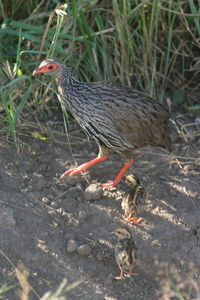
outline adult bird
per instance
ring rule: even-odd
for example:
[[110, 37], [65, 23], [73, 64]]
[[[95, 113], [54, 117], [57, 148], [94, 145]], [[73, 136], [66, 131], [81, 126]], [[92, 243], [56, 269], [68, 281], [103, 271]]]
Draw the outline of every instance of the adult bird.
[[64, 104], [87, 134], [90, 137], [98, 144], [99, 148], [98, 156], [90, 161], [68, 170], [60, 177], [61, 179], [68, 174], [73, 175], [83, 172], [95, 164], [106, 160], [109, 156], [109, 152], [113, 151], [119, 154], [124, 161], [124, 164], [114, 180], [101, 185], [107, 189], [114, 187], [121, 181], [125, 173], [133, 163], [131, 155], [132, 150], [148, 145], [157, 146], [171, 151], [171, 143], [167, 126], [167, 122], [169, 114], [166, 108], [158, 102], [143, 93], [131, 88], [112, 83], [100, 82], [85, 82], [79, 81], [67, 67], [59, 59], [46, 59], [33, 71], [33, 76], [41, 73], [55, 76], [57, 81], [58, 89], [58, 98], [62, 104]]

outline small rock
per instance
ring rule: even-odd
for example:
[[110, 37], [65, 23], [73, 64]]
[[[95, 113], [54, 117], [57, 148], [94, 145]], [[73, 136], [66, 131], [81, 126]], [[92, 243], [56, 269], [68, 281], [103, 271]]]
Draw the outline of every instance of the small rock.
[[85, 194], [84, 195], [86, 200], [88, 201], [92, 201], [101, 199], [103, 195], [103, 188], [97, 184], [93, 184], [89, 185], [85, 190]]
[[58, 203], [56, 201], [52, 201], [50, 205], [50, 206], [54, 208], [58, 208]]
[[86, 244], [84, 244], [80, 246], [77, 248], [77, 253], [80, 255], [87, 256], [91, 254], [92, 250], [90, 246]]
[[76, 251], [77, 250], [77, 246], [78, 246], [76, 241], [72, 239], [70, 239], [67, 244], [67, 252], [71, 253]]
[[47, 205], [49, 205], [51, 202], [49, 198], [45, 197], [43, 197], [42, 200], [43, 203]]
[[183, 171], [186, 175], [187, 174], [193, 169], [192, 165], [186, 165], [183, 167]]
[[64, 209], [63, 208], [59, 208], [58, 210], [57, 208], [57, 212], [61, 215], [63, 215]]
[[52, 223], [54, 226], [54, 227], [58, 227], [59, 226], [58, 221], [57, 223], [55, 219]]
[[68, 214], [65, 210], [64, 212], [63, 210], [62, 215], [64, 217], [68, 216]]
[[200, 166], [200, 158], [195, 159], [195, 163], [194, 161], [195, 166]]

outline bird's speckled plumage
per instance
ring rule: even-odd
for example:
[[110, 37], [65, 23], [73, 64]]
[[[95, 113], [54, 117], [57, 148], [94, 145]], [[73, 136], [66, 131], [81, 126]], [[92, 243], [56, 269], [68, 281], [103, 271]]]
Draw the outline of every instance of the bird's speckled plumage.
[[55, 75], [58, 85], [58, 98], [67, 108], [85, 131], [99, 146], [99, 154], [97, 158], [76, 168], [71, 169], [64, 173], [61, 178], [68, 174], [73, 175], [84, 171], [91, 166], [108, 158], [109, 151], [113, 151], [119, 154], [124, 160], [125, 164], [112, 184], [104, 185], [107, 188], [114, 186], [121, 180], [124, 174], [133, 162], [131, 158], [131, 151], [147, 145], [158, 146], [171, 151], [171, 143], [167, 127], [167, 122], [169, 115], [167, 109], [158, 102], [143, 93], [131, 88], [112, 83], [98, 82], [91, 83], [79, 81], [63, 63], [55, 59], [47, 59], [41, 63], [39, 67], [34, 71], [33, 75], [40, 73]]
[[133, 240], [131, 234], [128, 229], [122, 228], [117, 228], [114, 232], [118, 239], [115, 249], [115, 255], [116, 261], [120, 269], [120, 277], [115, 278], [118, 279], [124, 279], [124, 273], [128, 273], [132, 274], [133, 269], [136, 264], [137, 258], [137, 248], [134, 241]]
[[134, 89], [111, 83], [96, 82], [92, 83], [78, 81], [68, 68], [58, 60], [49, 60], [42, 62], [42, 66], [46, 63], [53, 62], [59, 64], [60, 68], [59, 75], [55, 74], [58, 79], [58, 96], [60, 101], [65, 104], [74, 117], [80, 124], [89, 136], [91, 137], [99, 144], [110, 150], [114, 151], [120, 154], [127, 152], [146, 145], [159, 146], [171, 151], [171, 144], [169, 136], [167, 133], [167, 121], [169, 114], [165, 107], [150, 97]]

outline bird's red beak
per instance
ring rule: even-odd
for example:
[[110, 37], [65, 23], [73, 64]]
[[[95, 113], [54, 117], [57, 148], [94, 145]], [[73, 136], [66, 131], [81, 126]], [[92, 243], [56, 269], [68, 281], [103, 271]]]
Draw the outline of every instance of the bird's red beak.
[[33, 71], [32, 76], [35, 76], [37, 74], [44, 73], [43, 68], [37, 67], [39, 68], [37, 68]]

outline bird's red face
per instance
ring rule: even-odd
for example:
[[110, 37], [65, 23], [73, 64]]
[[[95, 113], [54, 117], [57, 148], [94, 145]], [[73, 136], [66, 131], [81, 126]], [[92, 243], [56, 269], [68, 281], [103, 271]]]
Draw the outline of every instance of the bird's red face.
[[41, 63], [39, 67], [35, 69], [32, 75], [33, 76], [37, 75], [38, 74], [46, 74], [53, 75], [57, 76], [58, 74], [59, 73], [60, 73], [62, 68], [61, 64], [50, 59], [48, 60], [46, 60]]
[[52, 64], [50, 63], [44, 66], [39, 67], [35, 69], [32, 75], [35, 76], [36, 74], [45, 73], [49, 73], [56, 70], [57, 69], [57, 65], [56, 64]]

